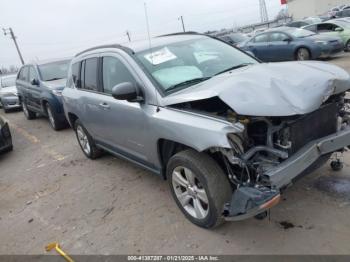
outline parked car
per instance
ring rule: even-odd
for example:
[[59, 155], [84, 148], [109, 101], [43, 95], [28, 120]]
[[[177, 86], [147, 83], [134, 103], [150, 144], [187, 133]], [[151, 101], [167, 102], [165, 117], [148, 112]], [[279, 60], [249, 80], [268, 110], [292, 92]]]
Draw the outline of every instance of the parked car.
[[324, 34], [324, 35], [340, 37], [341, 38], [343, 42], [345, 47], [345, 51], [350, 51], [350, 23], [341, 19], [334, 19], [326, 22], [314, 24], [302, 28], [319, 34]]
[[308, 60], [313, 59], [326, 58], [341, 52], [343, 51], [344, 47], [341, 39], [337, 37], [318, 35], [312, 32], [303, 29], [288, 27], [279, 27], [258, 35], [253, 38], [239, 47], [244, 50], [253, 53], [258, 58], [266, 62], [284, 61], [293, 60]]
[[301, 27], [309, 25], [310, 23], [307, 22], [302, 20], [298, 20], [300, 21], [293, 21], [286, 24], [285, 25], [285, 26], [290, 27], [301, 28]]
[[24, 65], [19, 72], [16, 83], [20, 99], [25, 117], [29, 120], [34, 119], [37, 114], [47, 116], [51, 125], [54, 130], [59, 130], [63, 128], [67, 125], [63, 110], [62, 99], [62, 90], [64, 89], [66, 82], [66, 78], [69, 64], [69, 60], [65, 59], [66, 60], [55, 60]]
[[0, 153], [3, 153], [8, 152], [13, 150], [12, 139], [11, 134], [8, 123], [0, 116]]
[[14, 74], [12, 75], [2, 76], [0, 79], [0, 103], [5, 113], [7, 113], [11, 110], [13, 109], [20, 108], [21, 106], [19, 102], [17, 89], [16, 86], [16, 75]]
[[230, 34], [218, 37], [219, 38], [224, 41], [232, 45], [237, 46], [237, 45], [246, 41], [250, 38], [244, 34], [240, 33], [232, 33]]
[[346, 120], [346, 113], [342, 111], [345, 92], [350, 88], [350, 77], [348, 73], [336, 66], [321, 62], [262, 63], [231, 45], [206, 36], [185, 34], [153, 38], [151, 50], [148, 41], [96, 47], [77, 54], [71, 62], [66, 87], [63, 92], [63, 100], [66, 116], [76, 133], [78, 142], [83, 152], [88, 158], [95, 159], [104, 151], [129, 160], [167, 179], [175, 201], [186, 217], [195, 224], [207, 228], [214, 227], [224, 220], [241, 220], [261, 213], [278, 203], [282, 192], [301, 174], [310, 172], [327, 161], [332, 153], [339, 151], [350, 144], [350, 128]]
[[350, 9], [347, 9], [340, 11], [336, 13], [335, 17], [337, 18], [341, 18], [350, 17]]
[[331, 18], [335, 18], [338, 12], [342, 11], [343, 10], [349, 9], [350, 7], [349, 5], [340, 5], [338, 6], [337, 6], [333, 8], [328, 11], [328, 16]]

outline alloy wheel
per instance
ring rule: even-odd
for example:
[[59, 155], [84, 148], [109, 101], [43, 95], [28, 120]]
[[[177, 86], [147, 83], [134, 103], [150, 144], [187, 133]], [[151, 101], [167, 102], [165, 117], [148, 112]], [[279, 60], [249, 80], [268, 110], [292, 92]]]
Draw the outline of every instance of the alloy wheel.
[[23, 100], [22, 105], [23, 111], [26, 117], [29, 117], [29, 114], [27, 106], [25, 102]]
[[55, 120], [53, 116], [53, 114], [49, 105], [47, 105], [47, 111], [49, 119], [50, 122], [53, 128], [56, 128]]
[[310, 59], [310, 55], [308, 50], [304, 48], [300, 48], [298, 51], [297, 56], [297, 60], [302, 61], [308, 60]]
[[86, 134], [81, 126], [78, 126], [76, 131], [77, 133], [78, 140], [81, 147], [84, 152], [88, 155], [90, 155], [91, 150], [87, 134]]
[[197, 219], [204, 219], [208, 215], [209, 211], [209, 202], [207, 194], [204, 188], [200, 182], [198, 178], [190, 169], [181, 166], [174, 168], [172, 175], [172, 183], [175, 194], [178, 200], [186, 212], [193, 217]]

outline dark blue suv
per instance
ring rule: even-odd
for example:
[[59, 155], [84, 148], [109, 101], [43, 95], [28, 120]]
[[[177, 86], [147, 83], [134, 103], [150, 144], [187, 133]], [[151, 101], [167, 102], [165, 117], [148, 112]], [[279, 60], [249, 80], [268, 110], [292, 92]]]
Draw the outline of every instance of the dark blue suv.
[[50, 124], [54, 130], [59, 130], [67, 126], [67, 122], [64, 113], [62, 103], [62, 92], [66, 84], [66, 77], [70, 60], [54, 60], [56, 61], [31, 63], [24, 65], [18, 74], [16, 84], [20, 101], [22, 104], [24, 114], [28, 120], [33, 119], [39, 114], [48, 117]]

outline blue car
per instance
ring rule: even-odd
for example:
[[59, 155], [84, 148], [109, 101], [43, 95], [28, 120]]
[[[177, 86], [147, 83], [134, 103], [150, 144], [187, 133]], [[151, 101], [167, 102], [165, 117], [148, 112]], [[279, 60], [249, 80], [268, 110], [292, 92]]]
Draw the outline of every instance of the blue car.
[[344, 45], [341, 39], [337, 37], [320, 35], [304, 29], [288, 27], [280, 27], [265, 32], [258, 35], [238, 46], [243, 50], [248, 51], [261, 60], [267, 62], [287, 61], [296, 60], [307, 60], [323, 58], [327, 58], [344, 51]]
[[64, 114], [62, 102], [62, 92], [66, 84], [66, 77], [70, 60], [57, 60], [55, 61], [27, 64], [23, 66], [17, 76], [16, 85], [18, 91], [18, 95], [22, 106], [25, 117], [29, 120], [34, 119], [39, 114], [48, 117], [50, 124], [54, 130], [59, 130], [67, 126], [67, 122]]

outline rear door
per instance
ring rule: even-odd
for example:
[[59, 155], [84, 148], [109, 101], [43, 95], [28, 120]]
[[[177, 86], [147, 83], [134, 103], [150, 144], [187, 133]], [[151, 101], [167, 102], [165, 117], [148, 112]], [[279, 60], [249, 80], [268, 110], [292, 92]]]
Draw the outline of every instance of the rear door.
[[18, 90], [20, 97], [21, 95], [22, 100], [28, 100], [28, 90], [29, 74], [28, 76], [29, 72], [28, 66], [23, 66], [25, 67], [22, 67], [18, 75], [16, 83], [16, 86]]

